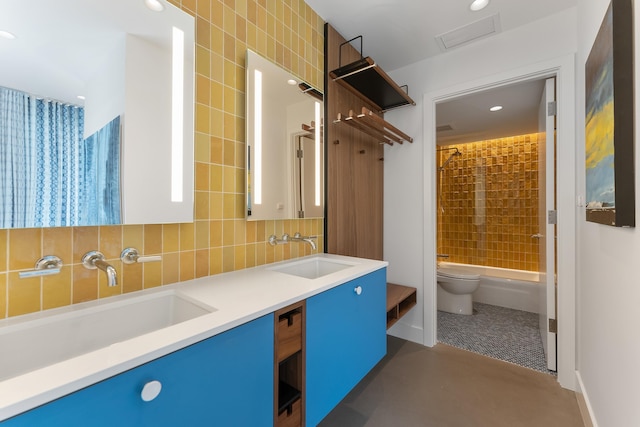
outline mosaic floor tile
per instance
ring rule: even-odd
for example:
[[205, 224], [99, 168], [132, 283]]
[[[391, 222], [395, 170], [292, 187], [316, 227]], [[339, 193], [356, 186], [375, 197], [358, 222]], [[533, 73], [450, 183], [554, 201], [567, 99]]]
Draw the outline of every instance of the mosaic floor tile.
[[547, 369], [543, 346], [538, 324], [538, 314], [480, 303], [474, 303], [474, 314], [470, 316], [454, 314], [438, 311], [438, 341], [461, 349], [470, 351], [538, 371], [555, 375], [556, 373]]

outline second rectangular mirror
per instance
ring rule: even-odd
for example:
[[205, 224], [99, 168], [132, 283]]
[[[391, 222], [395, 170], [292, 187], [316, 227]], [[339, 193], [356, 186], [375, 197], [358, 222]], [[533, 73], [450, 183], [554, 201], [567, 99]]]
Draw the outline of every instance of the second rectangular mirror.
[[246, 167], [247, 220], [256, 220], [304, 218], [318, 218], [324, 215], [324, 148], [322, 128], [323, 112], [322, 94], [304, 82], [249, 49], [246, 60], [246, 132], [247, 138]]

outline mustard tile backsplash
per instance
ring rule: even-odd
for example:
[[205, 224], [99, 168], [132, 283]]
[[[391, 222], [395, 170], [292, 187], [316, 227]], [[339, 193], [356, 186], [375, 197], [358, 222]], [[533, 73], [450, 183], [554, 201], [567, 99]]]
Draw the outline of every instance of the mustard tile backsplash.
[[[469, 264], [533, 271], [538, 271], [539, 261], [539, 240], [530, 237], [538, 232], [538, 201], [540, 197], [538, 183], [538, 133], [521, 136], [449, 146], [445, 148], [458, 148], [463, 155], [454, 157], [438, 174], [438, 229], [437, 233], [438, 253], [450, 255], [448, 261]], [[438, 167], [445, 163], [453, 151], [441, 151], [437, 157]]]
[[[158, 224], [64, 228], [0, 230], [0, 319], [181, 281], [250, 267], [311, 254], [308, 245], [270, 246], [267, 241], [270, 234], [295, 233], [318, 235], [318, 252], [323, 252], [323, 218], [248, 222], [244, 219], [245, 85], [245, 53], [248, 48], [267, 58], [318, 88], [323, 87], [323, 21], [303, 0], [170, 0], [174, 4], [196, 17], [195, 139], [195, 222], [184, 224]], [[85, 269], [81, 263], [83, 253], [100, 249], [117, 271], [119, 284], [114, 288], [108, 287], [102, 271]], [[37, 259], [50, 253], [61, 257], [65, 265], [59, 275], [25, 279], [18, 279], [18, 270], [32, 269]], [[162, 255], [162, 261], [124, 266], [119, 259], [120, 251], [132, 245], [145, 255]]]

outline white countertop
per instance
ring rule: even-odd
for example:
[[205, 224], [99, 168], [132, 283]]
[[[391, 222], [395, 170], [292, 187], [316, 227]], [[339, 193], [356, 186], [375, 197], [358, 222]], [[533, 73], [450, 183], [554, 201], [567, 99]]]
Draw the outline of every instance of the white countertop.
[[[361, 276], [387, 266], [388, 262], [326, 254], [320, 254], [188, 281], [90, 302], [3, 320], [0, 325], [9, 325], [80, 309], [87, 305], [107, 304], [112, 301], [138, 296], [145, 293], [161, 292], [171, 289], [179, 290], [181, 294], [218, 309], [211, 313], [59, 362], [0, 382], [0, 421], [8, 418], [155, 359], [243, 324]], [[308, 279], [272, 270], [286, 264], [298, 263], [316, 257], [347, 263], [351, 267], [314, 279]]]

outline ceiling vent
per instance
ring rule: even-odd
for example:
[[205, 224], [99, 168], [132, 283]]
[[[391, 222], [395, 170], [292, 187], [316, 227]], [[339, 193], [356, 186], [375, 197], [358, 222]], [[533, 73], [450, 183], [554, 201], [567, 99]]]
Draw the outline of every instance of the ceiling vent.
[[436, 36], [436, 41], [443, 52], [459, 47], [500, 32], [501, 28], [499, 14], [495, 14], [490, 16], [453, 30]]
[[436, 132], [440, 132], [451, 131], [453, 130], [452, 126], [448, 124], [444, 124], [446, 125], [441, 125], [436, 127]]

